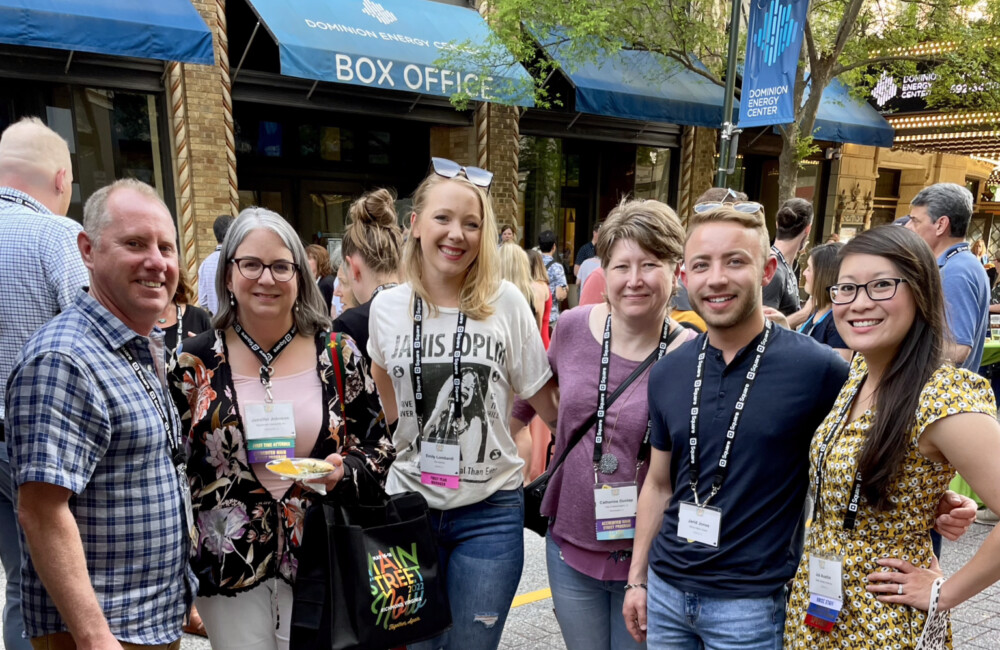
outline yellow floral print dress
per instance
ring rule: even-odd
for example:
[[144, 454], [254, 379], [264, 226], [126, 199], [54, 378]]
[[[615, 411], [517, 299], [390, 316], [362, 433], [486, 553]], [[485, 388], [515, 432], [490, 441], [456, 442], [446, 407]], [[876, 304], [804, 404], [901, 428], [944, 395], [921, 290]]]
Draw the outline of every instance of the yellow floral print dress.
[[[871, 650], [915, 648], [922, 632], [926, 613], [904, 605], [883, 603], [866, 590], [866, 575], [885, 569], [876, 564], [877, 559], [888, 557], [903, 559], [919, 567], [929, 567], [933, 552], [929, 531], [933, 528], [938, 501], [956, 472], [950, 464], [933, 462], [918, 452], [918, 441], [926, 427], [942, 417], [971, 411], [996, 416], [995, 402], [989, 383], [974, 373], [942, 364], [923, 388], [918, 406], [917, 423], [902, 467], [889, 498], [895, 509], [889, 512], [874, 512], [863, 496], [854, 531], [843, 531], [843, 522], [853, 481], [857, 457], [874, 417], [870, 409], [833, 438], [825, 459], [819, 511], [808, 534], [804, 553], [793, 582], [784, 635], [784, 648]], [[808, 554], [840, 555], [843, 559], [843, 607], [833, 630], [828, 633], [804, 624], [809, 600]], [[868, 371], [861, 354], [855, 356], [849, 377], [832, 410], [813, 437], [810, 453], [810, 482], [814, 486], [819, 450]]]

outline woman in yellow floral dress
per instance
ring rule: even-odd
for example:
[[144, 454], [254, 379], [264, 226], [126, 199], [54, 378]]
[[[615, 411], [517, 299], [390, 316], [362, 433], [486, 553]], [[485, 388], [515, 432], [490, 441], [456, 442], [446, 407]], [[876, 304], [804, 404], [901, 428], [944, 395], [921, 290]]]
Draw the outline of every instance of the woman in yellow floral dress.
[[[805, 550], [795, 577], [785, 627], [785, 648], [901, 649], [918, 647], [932, 602], [938, 613], [928, 625], [924, 648], [951, 648], [947, 611], [1000, 579], [1000, 534], [995, 530], [968, 564], [944, 582], [933, 552], [929, 533], [934, 525], [938, 501], [958, 469], [991, 507], [1000, 506], [1000, 470], [995, 461], [1000, 450], [1000, 434], [993, 394], [985, 379], [945, 362], [942, 355], [946, 333], [942, 289], [936, 261], [922, 238], [903, 228], [888, 226], [868, 231], [851, 240], [842, 250], [838, 283], [830, 287], [838, 330], [850, 348], [857, 351], [849, 377], [832, 410], [812, 439], [810, 476], [816, 502]], [[836, 608], [838, 587], [841, 606], [829, 631], [821, 629]], [[811, 560], [817, 568], [811, 581]]]

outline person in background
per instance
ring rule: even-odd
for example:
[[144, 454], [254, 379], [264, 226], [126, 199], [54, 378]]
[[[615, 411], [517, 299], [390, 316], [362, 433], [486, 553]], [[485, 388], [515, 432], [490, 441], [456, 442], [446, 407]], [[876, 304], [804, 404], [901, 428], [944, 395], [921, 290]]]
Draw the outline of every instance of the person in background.
[[333, 322], [333, 331], [346, 333], [354, 339], [369, 364], [371, 360], [368, 354], [369, 322], [372, 299], [381, 292], [399, 284], [399, 268], [403, 239], [395, 207], [395, 195], [388, 189], [377, 189], [364, 195], [351, 204], [348, 214], [348, 224], [345, 229], [341, 248], [343, 259], [341, 270], [346, 274], [353, 298], [359, 305], [355, 308], [346, 311]]
[[[186, 340], [170, 381], [190, 448], [188, 470], [197, 529], [197, 547], [190, 561], [201, 582], [197, 606], [214, 650], [287, 650], [293, 601], [292, 588], [297, 572], [306, 510], [321, 499], [315, 490], [322, 488], [330, 499], [351, 500], [378, 494], [394, 453], [365, 361], [349, 336], [335, 347], [345, 372], [338, 382], [338, 368], [330, 362], [328, 309], [308, 269], [307, 255], [294, 229], [279, 215], [264, 208], [247, 208], [240, 214], [224, 243], [215, 286], [223, 299], [213, 322], [216, 328]], [[290, 483], [266, 469], [266, 461], [282, 458], [322, 458], [335, 470], [314, 484]]]
[[213, 316], [218, 310], [218, 297], [215, 291], [214, 282], [219, 260], [219, 253], [228, 230], [234, 219], [229, 215], [219, 215], [213, 223], [213, 233], [217, 241], [217, 245], [214, 251], [207, 256], [200, 266], [198, 272], [198, 293], [200, 305]]
[[434, 157], [431, 172], [414, 192], [411, 236], [403, 247], [405, 283], [377, 294], [371, 307], [369, 345], [374, 377], [389, 424], [396, 423], [393, 439], [399, 454], [389, 471], [386, 489], [391, 495], [412, 490], [427, 498], [454, 621], [451, 629], [436, 638], [408, 645], [409, 650], [489, 650], [497, 648], [522, 571], [524, 550], [522, 464], [508, 421], [515, 394], [527, 398], [549, 422], [555, 422], [555, 389], [545, 352], [525, 299], [512, 284], [499, 279], [496, 218], [487, 192], [492, 173]]
[[179, 649], [182, 623], [199, 584], [188, 565], [192, 541], [192, 521], [180, 422], [167, 391], [163, 332], [155, 327], [157, 318], [175, 294], [178, 272], [175, 221], [155, 189], [134, 179], [124, 179], [96, 191], [84, 206], [84, 231], [78, 237], [79, 252], [89, 273], [89, 289], [78, 292], [72, 305], [37, 331], [24, 347], [7, 384], [5, 421], [10, 462], [15, 483], [21, 536], [22, 610], [26, 633], [36, 650], [55, 648], [122, 648]]
[[983, 239], [979, 237], [971, 246], [971, 253], [977, 257], [984, 266], [990, 263], [985, 243]]
[[583, 286], [583, 282], [580, 277], [581, 273], [581, 268], [586, 261], [596, 257], [596, 246], [601, 225], [601, 222], [595, 222], [592, 233], [592, 239], [583, 245], [577, 252], [574, 265], [574, 275], [577, 279], [577, 284], [581, 289]]
[[169, 368], [176, 360], [176, 352], [184, 340], [211, 329], [211, 317], [206, 311], [190, 303], [193, 293], [182, 265], [179, 269], [178, 285], [173, 298], [159, 315], [156, 322], [158, 328], [164, 331], [164, 339]]
[[515, 226], [511, 224], [504, 224], [501, 229], [500, 238], [500, 244], [511, 242], [517, 243], [517, 231]]
[[28, 650], [30, 642], [23, 638], [24, 624], [21, 611], [21, 549], [16, 523], [15, 494], [4, 436], [5, 416], [4, 388], [17, 356], [34, 332], [61, 312], [71, 307], [80, 289], [88, 283], [87, 271], [80, 257], [77, 238], [82, 229], [77, 222], [65, 217], [71, 201], [73, 176], [70, 152], [66, 141], [37, 118], [26, 117], [6, 128], [0, 137], [0, 272], [4, 280], [4, 289], [0, 293], [0, 448], [0, 555], [6, 579], [2, 626], [5, 650]]
[[306, 249], [310, 269], [326, 305], [328, 314], [332, 308], [337, 278], [337, 269], [331, 266], [330, 256], [326, 248], [317, 244], [310, 244]]
[[[358, 306], [347, 272], [343, 264], [341, 264], [336, 275], [336, 284], [333, 294], [333, 298], [341, 303], [340, 314], [341, 316], [349, 310]], [[339, 317], [334, 315], [336, 306], [332, 304], [330, 312], [331, 318], [335, 319]]]
[[[546, 540], [547, 567], [556, 616], [567, 648], [578, 650], [622, 650], [645, 647], [645, 643], [632, 639], [621, 616], [635, 531], [616, 527], [631, 516], [626, 512], [601, 523], [596, 514], [596, 496], [613, 487], [638, 491], [645, 477], [648, 457], [648, 369], [638, 376], [596, 422], [569, 454], [563, 466], [551, 477], [541, 509], [551, 522]], [[597, 250], [608, 278], [607, 303], [577, 307], [564, 313], [547, 355], [560, 387], [559, 417], [554, 457], [562, 455], [575, 432], [589, 420], [602, 400], [602, 382], [607, 378], [603, 394], [611, 394], [651, 355], [662, 357], [696, 336], [670, 318], [670, 301], [676, 284], [676, 266], [682, 256], [684, 231], [673, 210], [659, 201], [625, 199], [606, 217], [598, 237]], [[512, 415], [513, 427], [531, 417], [530, 405], [518, 400]]]
[[505, 244], [498, 249], [500, 273], [501, 278], [513, 284], [524, 297], [527, 303], [534, 321], [540, 324], [545, 301], [539, 301], [536, 297], [531, 278], [529, 261], [526, 252], [518, 245], [513, 242], [509, 245]]
[[800, 306], [799, 284], [797, 269], [797, 258], [808, 240], [813, 219], [813, 207], [811, 202], [800, 198], [793, 198], [786, 201], [778, 211], [776, 218], [777, 234], [771, 251], [779, 261], [775, 276], [763, 291], [764, 304], [776, 309], [788, 317], [797, 312]]
[[[1000, 508], [1000, 426], [996, 419], [996, 406], [989, 384], [973, 372], [955, 367], [941, 355], [947, 335], [942, 287], [935, 257], [916, 235], [901, 228], [884, 226], [855, 235], [841, 250], [838, 279], [829, 289], [836, 325], [847, 345], [857, 351], [848, 379], [824, 421], [811, 440], [809, 478], [817, 498], [805, 548], [794, 579], [783, 643], [788, 649], [879, 648], [911, 648], [951, 647], [948, 611], [1000, 580], [1000, 532], [994, 529], [966, 565], [945, 580], [932, 549], [929, 532], [934, 525], [941, 496], [958, 470], [992, 509]], [[835, 599], [839, 613], [829, 631], [812, 626], [807, 615], [812, 593]], [[934, 630], [925, 613], [934, 603], [944, 616], [937, 635], [919, 639]], [[816, 575], [820, 560], [825, 565], [821, 576]]]
[[553, 300], [549, 321], [550, 337], [559, 317], [559, 303], [568, 297], [568, 286], [563, 265], [555, 259], [556, 241], [555, 235], [550, 229], [540, 233], [538, 242], [549, 281], [549, 287]]
[[813, 311], [798, 329], [799, 332], [811, 337], [837, 351], [849, 363], [854, 353], [849, 349], [838, 331], [832, 315], [833, 307], [827, 288], [836, 283], [839, 264], [838, 254], [843, 245], [839, 243], [831, 243], [818, 246], [810, 252], [806, 268], [803, 273], [805, 291], [810, 297]]
[[549, 291], [548, 278], [542, 256], [537, 250], [531, 249], [526, 251], [529, 262], [532, 282], [533, 302], [536, 308], [541, 304], [541, 310], [537, 311], [538, 324], [546, 351], [550, 343], [548, 324], [550, 312], [552, 305], [552, 296]]

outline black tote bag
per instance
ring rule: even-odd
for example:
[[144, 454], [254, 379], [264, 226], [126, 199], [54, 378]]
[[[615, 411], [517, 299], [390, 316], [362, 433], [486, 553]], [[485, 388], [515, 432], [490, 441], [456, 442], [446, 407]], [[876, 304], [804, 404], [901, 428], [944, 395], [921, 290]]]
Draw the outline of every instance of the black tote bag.
[[409, 492], [384, 498], [380, 505], [349, 505], [317, 504], [307, 512], [294, 592], [290, 639], [290, 647], [300, 650], [378, 650], [396, 647], [438, 635], [450, 627], [451, 617], [444, 578], [440, 569], [437, 548], [431, 528], [426, 500], [419, 493]]

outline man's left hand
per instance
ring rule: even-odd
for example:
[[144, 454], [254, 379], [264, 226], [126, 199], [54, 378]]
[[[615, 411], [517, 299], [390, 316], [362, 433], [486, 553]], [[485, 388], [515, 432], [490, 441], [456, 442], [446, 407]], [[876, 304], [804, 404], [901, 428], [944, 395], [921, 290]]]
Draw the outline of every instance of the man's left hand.
[[968, 529], [975, 520], [977, 505], [971, 498], [963, 496], [949, 490], [943, 494], [938, 504], [935, 530], [944, 537], [952, 541], [958, 540]]

